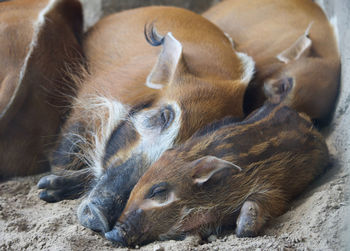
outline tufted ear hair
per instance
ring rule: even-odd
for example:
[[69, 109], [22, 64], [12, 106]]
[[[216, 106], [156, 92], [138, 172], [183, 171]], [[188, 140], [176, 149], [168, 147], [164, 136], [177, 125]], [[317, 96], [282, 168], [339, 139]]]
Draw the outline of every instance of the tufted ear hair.
[[158, 34], [154, 26], [151, 26], [150, 32], [149, 30], [148, 32], [146, 27], [145, 30], [145, 35], [147, 40], [151, 45], [156, 46], [162, 45], [162, 49], [159, 55], [156, 63], [147, 78], [146, 83], [147, 86], [153, 89], [161, 89], [166, 85], [170, 83], [174, 76], [176, 71], [182, 63], [182, 46], [180, 42], [174, 38], [174, 37], [170, 31], [163, 37]]
[[263, 87], [264, 93], [270, 103], [274, 104], [278, 104], [283, 102], [289, 94], [291, 91], [294, 85], [294, 79], [291, 77], [282, 77], [284, 78], [276, 79], [271, 79], [265, 82]]
[[212, 179], [218, 180], [222, 179], [227, 176], [227, 172], [230, 172], [234, 174], [238, 173], [242, 170], [239, 166], [232, 163], [216, 157], [214, 156], [206, 156], [192, 162], [193, 171], [191, 177], [193, 180], [193, 184], [201, 185]]
[[284, 50], [284, 51], [277, 55], [277, 59], [287, 64], [291, 61], [297, 60], [300, 58], [309, 54], [312, 44], [312, 42], [309, 36], [312, 23], [310, 23], [306, 30], [304, 34], [297, 39], [290, 47]]

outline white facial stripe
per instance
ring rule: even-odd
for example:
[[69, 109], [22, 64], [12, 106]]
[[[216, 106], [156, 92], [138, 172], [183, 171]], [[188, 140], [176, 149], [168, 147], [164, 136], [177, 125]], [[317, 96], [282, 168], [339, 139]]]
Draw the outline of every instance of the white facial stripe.
[[180, 200], [176, 197], [175, 192], [171, 191], [169, 195], [167, 200], [163, 202], [159, 202], [154, 200], [148, 199], [139, 207], [143, 210], [148, 210], [156, 208], [158, 208], [162, 207], [167, 206], [176, 201], [178, 200]]
[[174, 120], [168, 128], [163, 131], [159, 128], [150, 128], [145, 125], [145, 121], [150, 117], [159, 112], [159, 110], [157, 109], [141, 112], [137, 114], [133, 121], [135, 127], [141, 137], [141, 141], [136, 150], [137, 153], [144, 154], [146, 155], [151, 163], [155, 162], [160, 157], [162, 153], [168, 149], [173, 146], [174, 141], [178, 135], [181, 124], [181, 110], [177, 103], [173, 102], [171, 105], [174, 110]]
[[19, 75], [19, 79], [17, 85], [11, 98], [9, 102], [4, 109], [2, 113], [0, 113], [0, 119], [5, 115], [12, 104], [13, 103], [18, 91], [21, 86], [22, 82], [27, 70], [27, 66], [29, 59], [33, 53], [34, 49], [37, 45], [39, 34], [42, 29], [42, 28], [45, 23], [45, 15], [51, 11], [54, 7], [58, 1], [54, 0], [50, 0], [48, 4], [39, 14], [37, 19], [34, 23], [33, 25], [34, 29], [32, 40], [29, 46], [29, 50], [27, 55], [26, 56]]
[[[126, 106], [115, 100], [104, 97], [100, 97], [85, 98], [84, 100], [76, 100], [75, 106], [84, 108], [86, 112], [85, 117], [91, 120], [94, 127], [91, 128], [90, 135], [93, 139], [91, 147], [87, 141], [88, 148], [85, 152], [83, 157], [87, 163], [92, 169], [94, 171], [95, 177], [99, 177], [104, 173], [103, 159], [108, 141], [113, 131], [121, 121], [128, 118], [129, 107]], [[181, 109], [175, 102], [171, 104], [174, 111], [174, 120], [168, 128], [162, 131], [162, 128], [150, 128], [144, 123], [148, 118], [159, 112], [159, 108], [141, 111], [132, 118], [131, 117], [129, 123], [132, 123], [140, 136], [139, 142], [129, 155], [140, 154], [147, 156], [150, 165], [157, 160], [158, 160], [162, 153], [173, 146], [174, 141], [178, 134], [181, 124]], [[146, 169], [148, 166], [144, 166]]]

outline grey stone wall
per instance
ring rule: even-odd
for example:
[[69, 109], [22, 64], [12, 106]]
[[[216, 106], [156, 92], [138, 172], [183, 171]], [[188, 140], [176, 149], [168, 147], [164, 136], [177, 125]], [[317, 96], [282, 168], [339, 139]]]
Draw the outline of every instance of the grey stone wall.
[[[335, 175], [349, 175], [350, 161], [350, 42], [350, 1], [346, 0], [317, 0], [316, 2], [324, 9], [328, 17], [335, 26], [338, 39], [339, 48], [341, 56], [342, 67], [341, 72], [341, 85], [336, 110], [332, 121], [330, 125], [326, 130], [327, 136], [328, 134], [327, 140], [330, 150], [336, 160], [337, 164], [336, 168], [338, 173]], [[344, 217], [343, 226], [339, 226], [345, 230], [343, 238], [347, 243], [347, 250], [350, 250], [350, 230], [348, 226], [350, 225], [350, 207], [347, 205], [346, 215]], [[348, 186], [348, 196], [349, 194], [349, 183]]]
[[102, 17], [111, 13], [123, 10], [144, 6], [157, 5], [168, 5], [187, 8], [192, 10], [198, 13], [202, 12], [208, 8], [212, 5], [221, 1], [222, 0], [81, 0], [84, 6], [85, 25], [85, 29], [91, 26]]

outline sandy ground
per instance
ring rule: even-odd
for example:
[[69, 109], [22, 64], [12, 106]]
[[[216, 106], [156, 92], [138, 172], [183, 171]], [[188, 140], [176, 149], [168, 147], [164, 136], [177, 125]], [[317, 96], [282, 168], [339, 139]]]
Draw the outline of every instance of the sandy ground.
[[[282, 250], [350, 250], [350, 246], [346, 247], [341, 240], [346, 239], [350, 242], [350, 232], [347, 226], [350, 209], [346, 189], [349, 179], [348, 173], [343, 171], [350, 166], [349, 156], [343, 155], [349, 152], [349, 116], [345, 116], [350, 106], [350, 94], [349, 90], [350, 76], [349, 70], [350, 60], [349, 33], [347, 33], [350, 20], [348, 15], [349, 11], [344, 5], [347, 1], [337, 1], [319, 0], [319, 2], [328, 4], [330, 17], [336, 12], [340, 29], [340, 48], [342, 52], [342, 62], [343, 66], [342, 79], [346, 87], [342, 90], [335, 124], [332, 129], [337, 131], [332, 135], [331, 149], [333, 154], [344, 157], [342, 162], [338, 157], [338, 162], [319, 179], [310, 186], [297, 200], [293, 202], [289, 211], [267, 225], [261, 237], [253, 238], [237, 238], [233, 232], [216, 237], [212, 236], [209, 242], [199, 242], [194, 238], [189, 238], [183, 241], [156, 242], [139, 248], [144, 250]], [[39, 200], [36, 184], [42, 175], [15, 179], [0, 183], [0, 250], [113, 250], [117, 248], [101, 236], [79, 225], [76, 215], [76, 208], [80, 201], [63, 201], [52, 205]], [[85, 0], [93, 3], [98, 1]]]
[[[280, 217], [270, 222], [266, 227], [261, 237], [253, 238], [238, 238], [231, 232], [218, 236], [211, 236], [208, 241], [199, 241], [195, 238], [188, 238], [183, 241], [177, 241], [157, 242], [138, 248], [142, 250], [269, 250], [346, 250], [341, 240], [346, 229], [345, 224], [345, 212], [349, 210], [345, 189], [348, 178], [348, 175], [339, 168], [339, 164], [335, 164], [319, 179], [310, 186], [291, 206], [290, 210]], [[42, 175], [25, 178], [19, 178], [0, 183], [0, 250], [111, 250], [117, 248], [101, 236], [79, 225], [76, 215], [76, 208], [80, 201], [63, 201], [52, 205], [39, 200], [36, 183]]]

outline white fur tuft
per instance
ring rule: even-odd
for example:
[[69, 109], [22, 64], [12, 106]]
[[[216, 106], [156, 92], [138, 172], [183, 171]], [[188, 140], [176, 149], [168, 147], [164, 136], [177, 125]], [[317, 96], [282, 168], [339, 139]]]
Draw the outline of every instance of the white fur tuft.
[[173, 102], [172, 104], [175, 114], [175, 118], [170, 127], [163, 131], [161, 131], [161, 128], [155, 128], [157, 129], [147, 127], [144, 122], [150, 117], [154, 115], [155, 113], [159, 113], [158, 109], [154, 109], [147, 111], [141, 112], [134, 117], [132, 121], [136, 129], [141, 136], [141, 140], [136, 150], [135, 151], [141, 154], [145, 154], [150, 162], [152, 163], [159, 159], [162, 153], [171, 147], [172, 147], [180, 129], [181, 123], [181, 110], [177, 103]]
[[252, 79], [254, 75], [255, 71], [255, 63], [252, 57], [249, 56], [245, 53], [240, 52], [236, 52], [237, 55], [241, 60], [243, 67], [243, 71], [241, 79], [241, 82], [248, 85], [249, 83]]
[[100, 177], [104, 171], [103, 160], [107, 144], [113, 132], [121, 121], [127, 121], [132, 123], [140, 137], [137, 146], [131, 150], [130, 156], [136, 154], [144, 155], [150, 164], [158, 160], [163, 152], [172, 147], [180, 129], [180, 125], [181, 111], [179, 106], [175, 103], [171, 104], [175, 112], [175, 117], [169, 128], [163, 130], [160, 127], [152, 128], [148, 126], [147, 121], [149, 118], [159, 113], [159, 108], [148, 110], [142, 110], [134, 116], [129, 117], [129, 108], [117, 101], [109, 98], [98, 96], [93, 96], [75, 100], [75, 108], [82, 110], [81, 118], [89, 120], [87, 124], [87, 132], [82, 136], [75, 137], [80, 145], [83, 153], [78, 154], [78, 158], [88, 165], [89, 168], [93, 170], [95, 177]]
[[[84, 111], [83, 117], [89, 120], [89, 128], [88, 137], [93, 142], [85, 144], [88, 149], [84, 149], [84, 153], [85, 161], [94, 172], [96, 177], [99, 177], [103, 172], [103, 160], [106, 145], [112, 133], [116, 127], [121, 121], [127, 119], [129, 108], [116, 100], [100, 96], [92, 96], [90, 97], [86, 97], [82, 100], [76, 100], [75, 107], [81, 107]], [[85, 142], [90, 140], [86, 139]]]
[[228, 33], [224, 33], [224, 34], [227, 38], [231, 44], [233, 50], [241, 61], [241, 62], [243, 66], [243, 71], [241, 79], [241, 82], [248, 85], [252, 78], [253, 78], [255, 71], [255, 62], [252, 57], [249, 56], [245, 53], [241, 52], [237, 52], [235, 49], [235, 44], [232, 38]]

